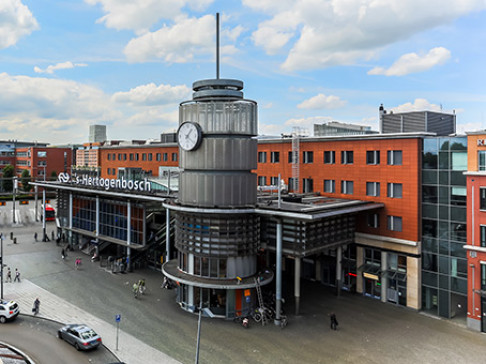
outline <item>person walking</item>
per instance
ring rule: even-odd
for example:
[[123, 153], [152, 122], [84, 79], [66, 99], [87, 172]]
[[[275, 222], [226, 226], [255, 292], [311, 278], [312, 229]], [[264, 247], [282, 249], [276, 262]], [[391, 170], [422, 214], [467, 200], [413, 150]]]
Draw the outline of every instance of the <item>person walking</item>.
[[330, 317], [331, 325], [331, 329], [336, 331], [337, 329], [338, 323], [335, 313], [331, 313]]
[[16, 267], [15, 271], [15, 275], [14, 282], [17, 281], [20, 283], [20, 273]]
[[77, 271], [80, 266], [81, 264], [81, 258], [77, 257], [75, 261], [75, 268]]
[[39, 233], [35, 232], [34, 235], [35, 242], [39, 241], [38, 240], [38, 234]]
[[40, 302], [39, 298], [36, 298], [34, 302], [33, 308], [32, 311], [34, 315], [37, 315], [39, 312], [40, 306]]
[[138, 298], [139, 288], [138, 284], [136, 283], [134, 283], [132, 289], [133, 289], [134, 297], [137, 298]]
[[8, 268], [6, 280], [6, 282], [8, 282], [12, 283], [12, 274], [10, 268]]
[[61, 252], [61, 256], [64, 261], [66, 255], [65, 252], [64, 248], [62, 248]]

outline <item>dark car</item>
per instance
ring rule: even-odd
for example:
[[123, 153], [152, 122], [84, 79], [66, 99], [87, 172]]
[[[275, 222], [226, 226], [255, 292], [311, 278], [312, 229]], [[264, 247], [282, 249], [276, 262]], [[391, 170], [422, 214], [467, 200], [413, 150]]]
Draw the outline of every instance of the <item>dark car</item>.
[[87, 350], [95, 348], [102, 344], [102, 340], [100, 336], [93, 330], [86, 325], [82, 324], [71, 324], [65, 326], [58, 330], [58, 337], [64, 340], [74, 346], [78, 350]]

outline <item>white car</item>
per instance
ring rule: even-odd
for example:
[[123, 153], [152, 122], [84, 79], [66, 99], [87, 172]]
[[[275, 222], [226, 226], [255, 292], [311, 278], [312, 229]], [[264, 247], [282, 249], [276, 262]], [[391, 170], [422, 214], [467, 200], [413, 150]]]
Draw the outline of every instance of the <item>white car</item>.
[[10, 320], [14, 319], [18, 316], [20, 311], [19, 308], [18, 304], [14, 301], [6, 301], [0, 300], [0, 323], [4, 323], [8, 320]]

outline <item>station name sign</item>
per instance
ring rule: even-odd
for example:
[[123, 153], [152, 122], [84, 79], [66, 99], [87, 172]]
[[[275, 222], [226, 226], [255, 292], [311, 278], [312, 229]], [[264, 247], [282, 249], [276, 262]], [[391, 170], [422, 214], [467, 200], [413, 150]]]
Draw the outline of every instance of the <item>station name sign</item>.
[[136, 191], [151, 191], [151, 183], [147, 179], [134, 181], [132, 180], [127, 180], [122, 177], [121, 179], [112, 179], [96, 177], [81, 176], [71, 176], [67, 173], [59, 173], [58, 181], [62, 183], [68, 183], [96, 187], [100, 187], [106, 190], [115, 189], [127, 190]]
[[486, 139], [477, 139], [477, 146], [486, 146]]

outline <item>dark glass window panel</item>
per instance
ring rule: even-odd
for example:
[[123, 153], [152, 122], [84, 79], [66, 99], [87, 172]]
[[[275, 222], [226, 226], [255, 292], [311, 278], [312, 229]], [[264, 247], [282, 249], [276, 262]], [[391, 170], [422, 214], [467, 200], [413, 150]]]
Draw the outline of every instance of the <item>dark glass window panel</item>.
[[440, 171], [439, 174], [439, 184], [444, 185], [449, 185], [449, 171]]
[[449, 255], [449, 241], [447, 240], [440, 240], [439, 243], [439, 254], [444, 255]]
[[451, 207], [451, 220], [457, 221], [461, 221], [466, 222], [467, 218], [466, 213], [467, 215], [467, 209], [465, 208], [455, 207]]
[[451, 171], [451, 185], [466, 186], [466, 177], [463, 173], [462, 171]]
[[449, 152], [442, 152], [442, 150], [439, 154], [439, 169], [442, 170], [449, 170], [450, 168], [450, 159]]
[[423, 168], [426, 169], [437, 169], [437, 154], [433, 154], [429, 152], [426, 152], [423, 156]]
[[442, 220], [449, 220], [449, 206], [440, 205], [439, 208], [439, 218]]
[[423, 240], [422, 245], [422, 249], [424, 252], [428, 252], [437, 253], [438, 249], [438, 244], [436, 239], [432, 238], [428, 238], [424, 237]]
[[438, 182], [438, 173], [437, 171], [429, 170], [424, 170], [422, 173], [422, 183], [425, 184], [437, 184]]
[[422, 282], [423, 284], [428, 286], [437, 287], [438, 285], [437, 277], [437, 273], [427, 272], [422, 272]]
[[447, 222], [440, 221], [439, 224], [439, 238], [444, 240], [448, 240], [449, 238], [449, 223]]
[[441, 152], [444, 151], [449, 151], [449, 144], [450, 146], [449, 138], [440, 138], [439, 141], [439, 149]]
[[467, 240], [466, 223], [452, 223], [450, 224], [451, 228], [451, 235], [450, 239], [456, 241], [466, 242]]
[[465, 258], [467, 257], [467, 251], [463, 248], [464, 244], [462, 243], [458, 243], [450, 242], [450, 255], [454, 257]]
[[480, 193], [480, 209], [482, 210], [486, 210], [486, 188], [480, 188], [479, 195]]
[[451, 138], [451, 145], [450, 149], [452, 150], [467, 151], [467, 137], [454, 137], [456, 138]]
[[448, 275], [440, 274], [439, 275], [439, 288], [446, 290], [449, 290], [450, 288], [450, 278]]
[[439, 187], [439, 203], [442, 204], [449, 204], [449, 188], [447, 187]]
[[450, 273], [450, 266], [449, 257], [441, 256], [439, 256], [439, 273], [449, 275]]
[[455, 277], [452, 277], [451, 280], [451, 291], [467, 295], [467, 279], [463, 279]]
[[437, 218], [437, 206], [435, 205], [423, 204], [422, 207], [422, 214], [423, 218], [433, 218], [433, 219]]
[[438, 201], [438, 190], [437, 186], [422, 186], [422, 201], [424, 202], [433, 203], [437, 203]]
[[423, 219], [422, 222], [422, 234], [424, 237], [428, 237], [437, 238], [438, 236], [437, 222], [438, 221], [434, 220]]
[[434, 254], [426, 252], [423, 252], [422, 257], [422, 269], [427, 271], [436, 272], [438, 271], [438, 256]]

